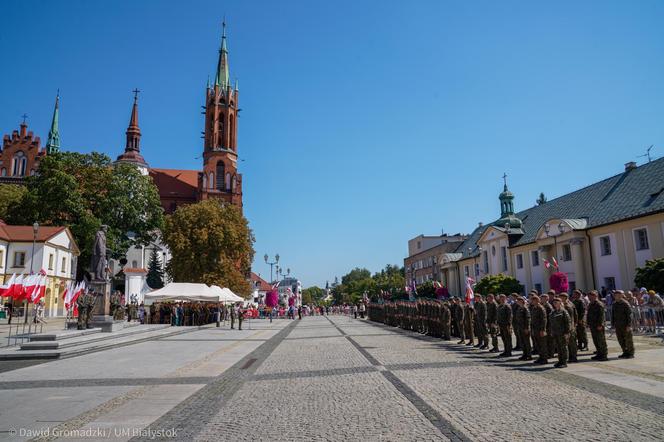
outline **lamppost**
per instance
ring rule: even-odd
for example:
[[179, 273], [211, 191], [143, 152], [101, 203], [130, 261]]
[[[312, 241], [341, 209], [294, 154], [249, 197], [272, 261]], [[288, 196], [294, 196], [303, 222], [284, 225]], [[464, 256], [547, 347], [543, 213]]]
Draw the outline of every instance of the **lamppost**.
[[270, 263], [268, 254], [265, 254], [264, 257], [265, 263], [270, 265], [271, 273], [271, 277], [270, 279], [272, 283], [273, 281], [273, 275], [272, 271], [273, 269], [273, 265], [277, 264], [279, 261], [279, 259], [280, 257], [278, 253], [275, 256], [275, 260], [271, 262]]
[[[35, 221], [33, 224], [33, 236], [32, 251], [30, 263], [30, 275], [34, 274], [33, 273], [34, 264], [35, 246], [37, 237], [39, 229], [39, 223]], [[28, 306], [29, 300], [26, 298], [24, 306], [24, 324], [28, 322]]]

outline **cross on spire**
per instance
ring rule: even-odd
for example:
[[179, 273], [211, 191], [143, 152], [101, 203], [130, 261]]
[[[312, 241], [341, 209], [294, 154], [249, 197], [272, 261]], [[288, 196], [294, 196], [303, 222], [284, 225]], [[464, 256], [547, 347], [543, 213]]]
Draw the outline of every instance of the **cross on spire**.
[[28, 115], [24, 113], [22, 116], [23, 121], [23, 125], [27, 124], [26, 123], [26, 119], [28, 118]]
[[507, 188], [507, 180], [506, 182], [507, 175], [508, 174], [504, 173], [503, 177], [502, 177], [504, 181], [504, 187], [506, 191]]
[[138, 95], [141, 91], [136, 88], [132, 91], [134, 94], [134, 100], [137, 101], [137, 99]]

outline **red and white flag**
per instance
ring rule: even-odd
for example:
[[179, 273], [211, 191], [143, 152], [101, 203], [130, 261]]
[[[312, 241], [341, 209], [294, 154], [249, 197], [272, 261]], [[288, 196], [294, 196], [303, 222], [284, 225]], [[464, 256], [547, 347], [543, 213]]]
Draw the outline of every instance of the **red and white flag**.
[[47, 276], [41, 273], [37, 275], [38, 277], [38, 281], [36, 286], [32, 294], [31, 299], [34, 304], [39, 303], [42, 298], [44, 298], [46, 290], [47, 282]]
[[16, 278], [16, 274], [14, 273], [6, 283], [0, 287], [0, 296], [6, 297], [10, 297], [9, 290], [14, 283]]
[[558, 265], [557, 259], [556, 261], [555, 257], [551, 257], [552, 264], [555, 269], [558, 270], [559, 266]]
[[22, 274], [15, 278], [15, 279], [9, 288], [6, 296], [10, 296], [14, 298], [14, 303], [23, 299], [24, 291], [23, 286], [24, 288], [24, 275]]
[[63, 302], [67, 300], [67, 297], [71, 291], [72, 286], [71, 288], [72, 282], [70, 281], [68, 281], [65, 285], [62, 295]]
[[474, 301], [474, 292], [473, 288], [475, 284], [475, 282], [471, 277], [467, 277], [466, 280], [466, 295], [465, 299], [467, 304], [469, 304]]
[[76, 306], [76, 302], [78, 297], [82, 294], [85, 289], [85, 282], [81, 281], [76, 287], [73, 294], [71, 299], [70, 304]]
[[442, 284], [441, 283], [437, 281], [433, 281], [433, 284], [434, 288], [442, 288]]
[[543, 260], [544, 266], [547, 269], [549, 269], [551, 266], [550, 262], [546, 259]]
[[32, 297], [35, 290], [38, 286], [40, 275], [34, 274], [25, 277], [23, 283], [23, 297], [29, 301], [27, 302], [32, 302]]

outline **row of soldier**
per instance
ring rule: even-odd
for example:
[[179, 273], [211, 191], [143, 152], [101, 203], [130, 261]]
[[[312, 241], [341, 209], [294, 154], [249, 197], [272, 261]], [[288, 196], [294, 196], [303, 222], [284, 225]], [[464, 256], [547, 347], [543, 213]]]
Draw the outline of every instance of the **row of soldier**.
[[[514, 293], [509, 296], [476, 295], [472, 303], [458, 298], [443, 301], [421, 298], [414, 302], [400, 301], [368, 305], [369, 319], [450, 341], [453, 336], [459, 338], [458, 343], [497, 353], [504, 357], [512, 356], [512, 351], [523, 351], [520, 360], [529, 361], [537, 354], [536, 364], [547, 364], [549, 359], [558, 356], [556, 367], [566, 367], [567, 362], [577, 362], [579, 351], [588, 350], [587, 330], [589, 330], [596, 350], [592, 360], [606, 361], [608, 356], [606, 340], [606, 310], [596, 291], [589, 292], [585, 300], [582, 291], [575, 290], [570, 301], [568, 294], [550, 291], [540, 296], [535, 290], [526, 298]], [[613, 328], [623, 352], [619, 358], [634, 358], [634, 349], [631, 328], [632, 312], [621, 290], [615, 291], [615, 301], [611, 307]], [[499, 337], [502, 342], [503, 351], [499, 351]]]

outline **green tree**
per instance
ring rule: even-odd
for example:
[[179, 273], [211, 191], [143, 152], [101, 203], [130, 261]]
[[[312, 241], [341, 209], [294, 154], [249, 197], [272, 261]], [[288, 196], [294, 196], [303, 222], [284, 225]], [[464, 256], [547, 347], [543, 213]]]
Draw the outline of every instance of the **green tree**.
[[434, 298], [436, 297], [435, 292], [435, 287], [433, 286], [433, 282], [429, 281], [427, 281], [422, 284], [418, 286], [417, 287], [417, 293], [418, 297], [429, 298]]
[[44, 157], [40, 162], [39, 174], [27, 178], [27, 190], [19, 201], [9, 204], [8, 222], [15, 224], [32, 224], [35, 220], [44, 225], [66, 226], [70, 228], [81, 251], [78, 261], [79, 270], [89, 265], [92, 246], [95, 234], [101, 224], [108, 224], [107, 246], [113, 257], [118, 258], [124, 256], [131, 243], [128, 234], [133, 233], [136, 245], [144, 245], [156, 239], [159, 230], [163, 225], [163, 214], [157, 189], [150, 177], [143, 175], [132, 165], [118, 165], [114, 168], [109, 157], [100, 153], [83, 154], [71, 152], [59, 152]]
[[153, 289], [158, 289], [164, 287], [163, 272], [160, 260], [156, 248], [153, 248], [151, 253], [149, 262], [148, 266], [147, 281], [148, 286]]
[[315, 304], [319, 305], [321, 301], [325, 298], [326, 294], [324, 289], [316, 286], [312, 286], [302, 290], [302, 302], [305, 304]]
[[522, 293], [524, 287], [520, 284], [518, 280], [510, 276], [502, 274], [495, 275], [488, 275], [481, 279], [474, 287], [474, 291], [479, 294], [486, 295], [490, 293], [497, 295], [499, 294]]
[[539, 196], [536, 201], [536, 205], [541, 205], [547, 202], [547, 199], [544, 193], [542, 191], [539, 195]]
[[25, 186], [8, 184], [0, 185], [0, 220], [6, 220], [8, 215], [8, 210], [11, 206], [16, 204], [20, 202], [27, 190]]
[[653, 290], [661, 294], [664, 293], [664, 258], [657, 258], [659, 259], [647, 260], [644, 267], [640, 267], [636, 269], [636, 273], [634, 281], [638, 287], [644, 287], [649, 290]]
[[238, 207], [221, 203], [214, 200], [208, 200], [182, 207], [166, 219], [163, 237], [171, 252], [172, 257], [167, 266], [167, 270], [173, 281], [213, 284], [228, 288], [237, 293], [247, 297], [251, 292], [251, 285], [247, 279], [254, 254], [253, 244], [255, 240], [247, 221]]

